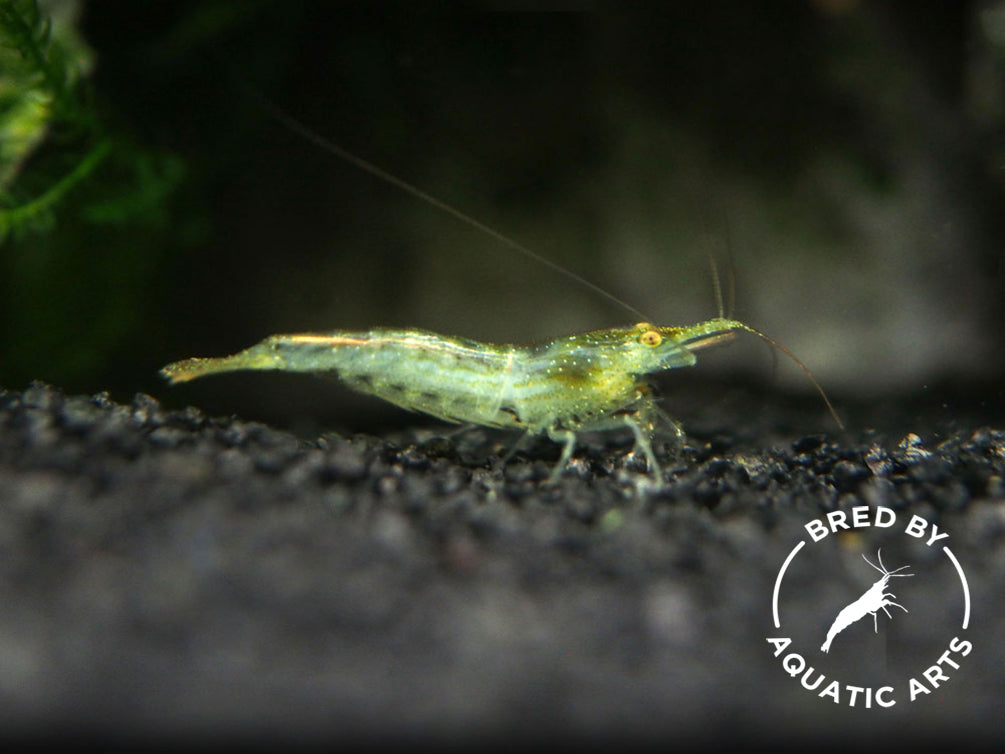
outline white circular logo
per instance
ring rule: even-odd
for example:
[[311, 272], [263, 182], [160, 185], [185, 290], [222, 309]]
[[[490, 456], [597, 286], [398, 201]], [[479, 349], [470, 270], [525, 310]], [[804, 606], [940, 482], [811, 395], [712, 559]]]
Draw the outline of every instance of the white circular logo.
[[[804, 525], [809, 538], [798, 541], [778, 571], [772, 597], [772, 616], [776, 634], [765, 638], [784, 672], [809, 693], [836, 704], [872, 709], [890, 708], [902, 701], [911, 703], [943, 688], [960, 668], [974, 646], [964, 637], [969, 625], [971, 608], [969, 586], [963, 569], [948, 545], [949, 534], [920, 516], [903, 514], [886, 507], [859, 506], [846, 511], [833, 511]], [[930, 589], [911, 589], [914, 585], [932, 579], [951, 580], [954, 587], [962, 589], [962, 612], [958, 628], [941, 639], [928, 660], [913, 656], [892, 661], [899, 631], [922, 634], [936, 612], [945, 617], [945, 605], [931, 606]], [[844, 576], [843, 583], [818, 567], [806, 562], [807, 545], [815, 545], [841, 533], [851, 536], [854, 559], [845, 557], [844, 567], [834, 566]], [[875, 529], [868, 539], [885, 540], [864, 552], [862, 530]], [[908, 560], [907, 550], [915, 552], [916, 564]], [[845, 677], [856, 671], [864, 677]], [[841, 558], [838, 549], [830, 555]]]

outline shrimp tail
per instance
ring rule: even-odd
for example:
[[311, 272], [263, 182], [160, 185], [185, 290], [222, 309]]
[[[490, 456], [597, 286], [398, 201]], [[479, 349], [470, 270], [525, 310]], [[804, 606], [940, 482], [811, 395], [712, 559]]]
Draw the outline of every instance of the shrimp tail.
[[234, 355], [216, 358], [192, 358], [170, 364], [160, 370], [160, 375], [171, 384], [177, 384], [210, 375], [243, 370], [255, 370], [260, 371], [275, 370], [309, 372], [324, 372], [339, 368], [337, 354], [340, 346], [361, 344], [366, 342], [347, 333], [338, 332], [327, 335], [274, 335]]
[[265, 347], [263, 342], [230, 356], [215, 358], [191, 358], [169, 364], [160, 370], [160, 375], [171, 384], [177, 384], [209, 375], [241, 370], [269, 370], [282, 368], [282, 360], [277, 358], [276, 353]]
[[864, 606], [865, 595], [859, 599], [843, 608], [839, 613], [828, 630], [826, 640], [820, 649], [825, 653], [829, 651], [830, 645], [837, 634], [842, 632], [849, 626], [864, 617], [868, 612]]

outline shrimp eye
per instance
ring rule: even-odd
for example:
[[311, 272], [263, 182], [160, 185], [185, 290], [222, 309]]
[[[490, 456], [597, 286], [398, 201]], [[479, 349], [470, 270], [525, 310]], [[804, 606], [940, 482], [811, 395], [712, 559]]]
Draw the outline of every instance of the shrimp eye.
[[650, 346], [656, 346], [660, 344], [662, 340], [660, 333], [655, 330], [649, 330], [640, 335], [640, 341], [644, 344]]

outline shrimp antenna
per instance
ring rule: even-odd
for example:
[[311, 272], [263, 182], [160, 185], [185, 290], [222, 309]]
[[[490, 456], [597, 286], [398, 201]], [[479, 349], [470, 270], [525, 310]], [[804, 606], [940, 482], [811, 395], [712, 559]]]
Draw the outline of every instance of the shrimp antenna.
[[731, 228], [729, 220], [729, 215], [724, 206], [720, 204], [720, 210], [722, 217], [721, 223], [725, 234], [726, 245], [725, 243], [728, 276], [727, 280], [728, 286], [726, 298], [726, 309], [728, 316], [732, 317], [735, 309], [736, 299], [736, 278], [735, 261], [733, 253], [733, 248]]
[[520, 253], [540, 264], [584, 286], [643, 320], [651, 319], [639, 310], [613, 294], [572, 271], [565, 268], [457, 209], [451, 205], [409, 183], [374, 164], [337, 145], [280, 108], [265, 95], [245, 80], [239, 78], [240, 84], [263, 108], [274, 119], [309, 142], [340, 159], [426, 203], [464, 223], [488, 235], [507, 247]]
[[877, 558], [880, 566], [877, 566], [868, 559], [863, 552], [862, 556], [866, 563], [885, 576], [890, 576], [905, 577], [914, 576], [914, 574], [899, 574], [898, 572], [910, 567], [910, 565], [903, 566], [892, 571], [888, 571], [882, 561], [881, 556], [881, 547], [877, 553]]
[[862, 556], [866, 563], [876, 570], [885, 575], [887, 572], [882, 562], [881, 557], [881, 547], [877, 554], [878, 558], [879, 566], [876, 565], [869, 560], [863, 552]]
[[[839, 428], [843, 430], [844, 425], [822, 387], [809, 368], [791, 351], [780, 343], [763, 333], [746, 324], [735, 320], [731, 320], [734, 327], [741, 329], [756, 336], [791, 359], [804, 373], [821, 396], [830, 414]], [[717, 309], [719, 318], [724, 318], [724, 305], [721, 281], [714, 256], [710, 251], [708, 254]], [[731, 316], [735, 300], [735, 275], [731, 274], [729, 278], [728, 303]], [[724, 223], [728, 241], [729, 225], [727, 219]], [[776, 351], [771, 351], [774, 360]]]
[[711, 273], [717, 312], [719, 318], [726, 318], [723, 302], [723, 298], [720, 278], [717, 267], [714, 255], [709, 251], [708, 256]]
[[[720, 200], [714, 203], [719, 215], [718, 226], [714, 234], [707, 212], [698, 212], [701, 224], [703, 238], [710, 269], [718, 318], [733, 318], [736, 294], [736, 281], [735, 268], [732, 250], [733, 247], [728, 213]], [[725, 252], [727, 263], [726, 290], [724, 295], [722, 282], [715, 255], [708, 240], [716, 235], [721, 239], [724, 235], [725, 241]]]
[[784, 354], [789, 358], [802, 370], [821, 396], [835, 422], [842, 431], [845, 427], [822, 387], [808, 367], [786, 347], [763, 333], [741, 322], [730, 320], [732, 326], [750, 333], [758, 337]]

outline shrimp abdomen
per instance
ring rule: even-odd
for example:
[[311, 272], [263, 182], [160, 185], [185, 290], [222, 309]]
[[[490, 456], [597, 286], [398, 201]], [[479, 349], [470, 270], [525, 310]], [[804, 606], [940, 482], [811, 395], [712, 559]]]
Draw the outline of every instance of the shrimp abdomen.
[[160, 373], [173, 384], [209, 375], [242, 370], [276, 370], [336, 375], [354, 389], [374, 395], [407, 409], [419, 411], [453, 422], [470, 422], [491, 426], [513, 426], [513, 414], [500, 410], [500, 404], [510, 382], [514, 350], [512, 346], [484, 344], [418, 330], [375, 329], [363, 332], [338, 331], [322, 334], [274, 335], [243, 351], [228, 357], [191, 359], [169, 364]]

